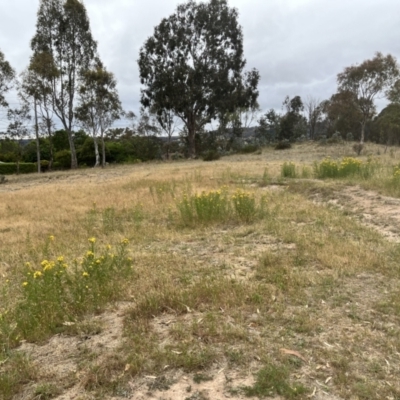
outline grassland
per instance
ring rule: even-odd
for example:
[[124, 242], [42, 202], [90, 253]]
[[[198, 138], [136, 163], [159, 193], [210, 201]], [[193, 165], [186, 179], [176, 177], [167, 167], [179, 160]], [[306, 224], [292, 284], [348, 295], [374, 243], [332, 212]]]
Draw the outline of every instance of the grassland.
[[[327, 146], [303, 144], [281, 152], [266, 148], [261, 154], [229, 156], [214, 162], [190, 161], [145, 164], [27, 176], [12, 176], [0, 189], [0, 399], [136, 399], [149, 398], [176, 399], [271, 398], [282, 399], [400, 399], [400, 343], [400, 181], [395, 173], [400, 162], [400, 149], [368, 145], [363, 154], [355, 159], [350, 144]], [[334, 179], [320, 175], [322, 162], [339, 171]]]

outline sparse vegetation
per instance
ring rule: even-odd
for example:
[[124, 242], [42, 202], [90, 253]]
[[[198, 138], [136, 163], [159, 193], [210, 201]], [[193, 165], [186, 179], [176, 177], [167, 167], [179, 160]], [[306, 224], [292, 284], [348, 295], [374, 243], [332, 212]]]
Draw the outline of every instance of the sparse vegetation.
[[[360, 201], [369, 194], [368, 200], [395, 209], [399, 200], [384, 198], [389, 195], [399, 198], [399, 152], [352, 158], [352, 143], [324, 147], [310, 144], [293, 144], [284, 175], [280, 153], [266, 147], [261, 155], [231, 155], [212, 165], [198, 160], [188, 162], [138, 164], [97, 171], [54, 172], [45, 176], [11, 176], [0, 192], [0, 326], [0, 397], [9, 400], [22, 393], [28, 398], [53, 398], [79, 385], [83, 395], [107, 399], [130, 397], [134, 387], [145, 387], [146, 391], [168, 391], [183, 383], [181, 398], [201, 396], [205, 385], [223, 385], [234, 396], [280, 396], [285, 399], [302, 399], [321, 389], [343, 399], [353, 397], [375, 399], [399, 397], [399, 306], [398, 245], [370, 227], [371, 223], [398, 239], [400, 233], [384, 213], [379, 224], [378, 213]], [[369, 212], [373, 217], [365, 227], [362, 217]], [[64, 356], [55, 357], [52, 348], [57, 346]], [[70, 370], [61, 376], [64, 361]], [[368, 146], [375, 155], [380, 147]], [[242, 384], [241, 376], [251, 379]], [[313, 175], [314, 164], [319, 174]]]

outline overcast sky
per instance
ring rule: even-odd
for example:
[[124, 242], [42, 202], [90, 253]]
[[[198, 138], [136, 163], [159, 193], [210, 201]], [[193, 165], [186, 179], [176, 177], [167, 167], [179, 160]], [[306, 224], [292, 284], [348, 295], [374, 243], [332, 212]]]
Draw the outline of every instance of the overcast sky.
[[[322, 100], [330, 97], [336, 90], [336, 75], [348, 66], [373, 57], [375, 52], [390, 53], [400, 61], [400, 0], [230, 0], [229, 5], [239, 9], [239, 21], [243, 29], [245, 56], [247, 63], [246, 69], [257, 68], [261, 74], [259, 103], [263, 111], [273, 108], [279, 111], [286, 95], [306, 97], [312, 96]], [[120, 96], [124, 109], [139, 112], [140, 86], [137, 62], [139, 50], [147, 38], [152, 35], [154, 27], [165, 17], [170, 16], [181, 1], [172, 0], [85, 0], [93, 35], [98, 44], [100, 55], [108, 70], [114, 73], [117, 79]], [[28, 64], [30, 55], [30, 40], [34, 34], [39, 0], [0, 0], [2, 4], [0, 15], [0, 49], [19, 74]], [[4, 112], [0, 116], [0, 130], [5, 123]], [[10, 103], [17, 102], [16, 95], [9, 97]]]

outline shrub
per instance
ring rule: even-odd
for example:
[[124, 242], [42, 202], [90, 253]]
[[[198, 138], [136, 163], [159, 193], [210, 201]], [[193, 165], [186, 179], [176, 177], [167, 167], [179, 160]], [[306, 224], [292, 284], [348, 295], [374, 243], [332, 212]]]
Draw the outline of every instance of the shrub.
[[[47, 257], [38, 266], [27, 262], [25, 268], [25, 272], [21, 285], [21, 296], [15, 309], [7, 311], [0, 322], [4, 327], [7, 323], [14, 326], [13, 337], [30, 340], [37, 340], [42, 338], [62, 327], [63, 323], [74, 322], [88, 312], [97, 312], [109, 301], [117, 299], [121, 289], [121, 284], [132, 271], [132, 261], [126, 256], [129, 240], [123, 239], [113, 252], [110, 245], [98, 254], [95, 246], [96, 238], [89, 238], [90, 245], [89, 249], [80, 260], [66, 261], [62, 255], [52, 259]], [[12, 338], [1, 337], [8, 329], [0, 329], [0, 340], [10, 340], [13, 345]], [[50, 236], [45, 247], [49, 248], [54, 237]]]
[[275, 150], [281, 150], [290, 149], [292, 147], [289, 141], [279, 141], [275, 146]]
[[256, 216], [257, 212], [255, 196], [246, 192], [242, 190], [237, 190], [232, 197], [233, 206], [236, 213], [239, 218], [240, 219], [246, 222], [252, 221]]
[[397, 182], [395, 183], [400, 183], [400, 165], [398, 165], [394, 167], [393, 172], [393, 181]]
[[315, 162], [314, 167], [314, 172], [316, 177], [321, 179], [326, 178], [340, 178], [352, 176], [358, 176], [362, 178], [366, 179], [372, 176], [376, 170], [377, 164], [371, 159], [364, 163], [360, 160], [351, 157], [347, 157], [342, 159], [342, 161], [335, 161], [328, 158], [325, 159], [319, 163]]
[[222, 222], [230, 220], [249, 222], [258, 217], [262, 218], [265, 214], [265, 199], [263, 196], [258, 204], [254, 195], [239, 189], [232, 196], [228, 196], [227, 188], [223, 187], [219, 190], [215, 191], [203, 192], [199, 194], [192, 195], [184, 194], [183, 198], [177, 203], [177, 206], [180, 218], [184, 225], [189, 226], [194, 226], [197, 224], [206, 224], [216, 222]]
[[[41, 167], [41, 171], [43, 172], [48, 171], [48, 170], [50, 163], [48, 160], [41, 160], [40, 163]], [[35, 167], [37, 171], [37, 162], [35, 162]]]
[[212, 161], [220, 159], [220, 155], [218, 151], [214, 149], [210, 150], [209, 150], [203, 154], [203, 161]]
[[334, 161], [329, 158], [326, 158], [318, 164], [316, 161], [314, 164], [314, 172], [316, 177], [319, 178], [335, 178], [339, 176], [338, 170], [339, 171], [338, 163]]
[[349, 142], [354, 141], [354, 135], [350, 132], [348, 133], [347, 133], [346, 137], [346, 141], [347, 141]]
[[327, 138], [327, 143], [330, 144], [338, 144], [343, 142], [343, 139], [340, 133], [341, 132], [336, 131], [328, 140]]
[[281, 176], [287, 178], [296, 178], [296, 171], [295, 164], [292, 162], [286, 162], [282, 165], [281, 172]]
[[257, 145], [253, 144], [250, 144], [243, 146], [240, 150], [241, 153], [247, 154], [254, 153], [260, 151], [260, 147]]
[[[17, 163], [0, 163], [0, 174], [6, 175], [15, 174], [17, 173]], [[32, 173], [36, 172], [37, 168], [35, 163], [20, 163], [19, 166], [19, 173], [23, 174]]]
[[363, 149], [364, 145], [361, 143], [355, 143], [353, 146], [353, 151], [359, 156], [361, 153]]
[[70, 150], [60, 150], [55, 153], [54, 159], [57, 164], [62, 169], [66, 169], [70, 168], [71, 164], [71, 154]]
[[204, 190], [201, 194], [191, 195], [184, 194], [183, 198], [177, 205], [181, 218], [185, 225], [190, 225], [197, 222], [200, 223], [208, 223], [212, 221], [222, 221], [228, 218], [230, 210], [229, 211], [230, 206], [226, 189], [224, 188], [216, 191], [204, 192]]

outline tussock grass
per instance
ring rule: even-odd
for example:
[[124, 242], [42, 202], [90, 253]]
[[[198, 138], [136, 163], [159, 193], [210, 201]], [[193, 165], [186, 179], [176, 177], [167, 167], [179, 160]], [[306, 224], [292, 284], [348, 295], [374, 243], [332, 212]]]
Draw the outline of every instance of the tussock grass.
[[[396, 173], [400, 155], [396, 148], [385, 155], [379, 146], [367, 145], [366, 154], [347, 163], [336, 162], [341, 173], [333, 179], [316, 180], [312, 173], [314, 163], [321, 165], [327, 157], [336, 160], [354, 156], [350, 144], [324, 147], [306, 144], [278, 152], [267, 148], [260, 154], [225, 157], [211, 164], [196, 161], [162, 164], [143, 164], [100, 171], [85, 171], [28, 177], [11, 177], [0, 193], [0, 397], [7, 399], [32, 386], [31, 397], [56, 395], [54, 378], [44, 380], [24, 361], [28, 369], [22, 369], [17, 346], [25, 340], [42, 344], [55, 333], [72, 336], [93, 336], [105, 334], [101, 323], [87, 322], [87, 317], [101, 313], [109, 304], [124, 301], [123, 334], [112, 353], [82, 351], [76, 366], [85, 393], [102, 398], [129, 395], [130, 383], [146, 375], [161, 377], [178, 369], [197, 377], [213, 378], [214, 371], [224, 368], [253, 374], [255, 384], [231, 389], [252, 396], [279, 395], [285, 399], [306, 398], [319, 383], [338, 396], [376, 399], [399, 396], [398, 373], [400, 340], [398, 295], [399, 291], [398, 245], [387, 241], [379, 233], [361, 224], [353, 211], [322, 202], [336, 199], [346, 185], [357, 185], [400, 197]], [[283, 357], [279, 351], [282, 347], [298, 351], [308, 363], [294, 356]], [[362, 165], [368, 165], [368, 157], [374, 156], [374, 168], [363, 172]], [[290, 160], [283, 174], [282, 160]]]

